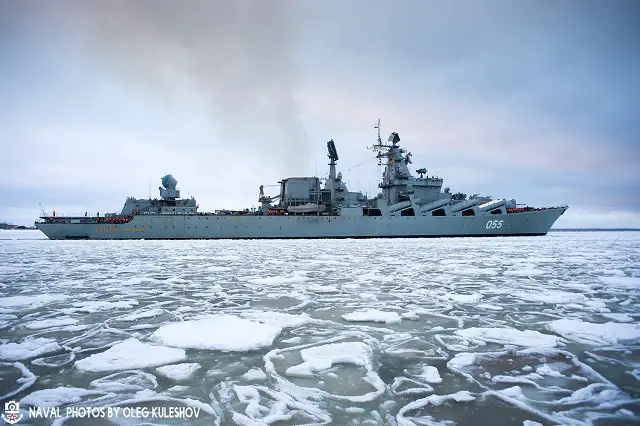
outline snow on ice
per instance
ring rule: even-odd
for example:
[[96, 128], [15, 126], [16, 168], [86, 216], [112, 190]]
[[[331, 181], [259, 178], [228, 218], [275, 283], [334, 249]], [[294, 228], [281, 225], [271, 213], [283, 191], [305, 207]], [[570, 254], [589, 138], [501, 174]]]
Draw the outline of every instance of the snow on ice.
[[308, 348], [300, 351], [300, 354], [304, 362], [286, 369], [286, 374], [294, 376], [313, 376], [315, 372], [329, 369], [333, 365], [339, 363], [347, 363], [359, 366], [370, 366], [371, 349], [365, 344], [361, 342], [342, 342]]
[[547, 328], [569, 339], [582, 343], [597, 345], [613, 345], [619, 343], [637, 342], [640, 338], [640, 324], [617, 323], [609, 322], [601, 324], [592, 323], [579, 320], [569, 319], [561, 319], [548, 323]]
[[151, 335], [151, 339], [163, 344], [176, 347], [211, 350], [236, 351], [248, 351], [271, 346], [274, 340], [281, 332], [283, 328], [273, 325], [266, 324], [228, 315], [217, 315], [208, 318], [169, 324], [161, 327]]
[[342, 315], [342, 318], [347, 321], [358, 322], [377, 322], [389, 324], [396, 324], [401, 322], [401, 318], [397, 312], [387, 312], [376, 309], [368, 309], [370, 310], [353, 312], [351, 313]]
[[180, 364], [168, 365], [156, 368], [156, 371], [163, 376], [175, 381], [183, 381], [188, 379], [193, 376], [193, 374], [201, 368], [201, 365], [197, 363], [182, 363]]
[[137, 339], [133, 338], [117, 344], [104, 351], [75, 362], [76, 368], [81, 371], [92, 372], [101, 372], [134, 369], [160, 366], [161, 365], [182, 361], [186, 359], [185, 351], [181, 349], [152, 345], [141, 342]]
[[509, 328], [478, 328], [474, 327], [455, 331], [455, 334], [463, 338], [479, 340], [504, 344], [512, 344], [522, 346], [534, 346], [553, 347], [558, 346], [561, 340], [556, 336], [545, 334], [531, 330], [522, 331]]

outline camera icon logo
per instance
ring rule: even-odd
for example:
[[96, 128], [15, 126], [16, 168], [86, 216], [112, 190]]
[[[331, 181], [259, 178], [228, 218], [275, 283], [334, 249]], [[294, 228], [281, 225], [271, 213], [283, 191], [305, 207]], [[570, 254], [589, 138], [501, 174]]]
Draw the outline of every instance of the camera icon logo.
[[19, 403], [15, 401], [10, 401], [5, 403], [4, 412], [0, 417], [8, 424], [15, 424], [23, 418], [23, 414], [19, 413]]

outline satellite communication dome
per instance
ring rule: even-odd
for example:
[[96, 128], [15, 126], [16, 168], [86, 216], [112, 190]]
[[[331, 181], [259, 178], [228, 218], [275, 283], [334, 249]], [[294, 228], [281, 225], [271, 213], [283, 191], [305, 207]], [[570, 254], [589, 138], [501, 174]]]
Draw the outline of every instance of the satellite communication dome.
[[161, 180], [161, 182], [164, 188], [169, 189], [176, 189], [177, 184], [177, 180], [170, 174], [164, 176]]

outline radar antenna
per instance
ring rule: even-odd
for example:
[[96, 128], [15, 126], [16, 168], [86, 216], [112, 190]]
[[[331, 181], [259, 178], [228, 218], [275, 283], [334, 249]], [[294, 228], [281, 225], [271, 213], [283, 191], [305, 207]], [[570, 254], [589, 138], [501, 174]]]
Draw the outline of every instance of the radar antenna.
[[339, 160], [339, 159], [335, 145], [335, 143], [332, 138], [331, 140], [327, 142], [328, 154], [328, 156], [331, 162], [331, 164], [335, 165], [335, 161]]
[[39, 205], [41, 209], [42, 216], [46, 216], [46, 214], [43, 208], [41, 203], [39, 203]]
[[381, 121], [379, 118], [377, 122], [374, 126], [375, 129], [377, 129], [377, 140], [378, 144], [380, 144], [382, 143], [381, 138]]
[[374, 150], [379, 150], [382, 148], [390, 148], [393, 146], [383, 144], [382, 140], [381, 139], [381, 122], [379, 118], [377, 122], [374, 126], [375, 129], [377, 129], [377, 141], [373, 146], [369, 147], [369, 149]]
[[[379, 118], [377, 122], [374, 126], [375, 129], [377, 129], [377, 142], [368, 148], [369, 149], [378, 152], [376, 157], [379, 161], [378, 165], [382, 165], [382, 157], [389, 157], [389, 153], [391, 149], [396, 145], [392, 145], [384, 144], [381, 139], [381, 122]], [[383, 152], [384, 148], [388, 150], [387, 152]]]

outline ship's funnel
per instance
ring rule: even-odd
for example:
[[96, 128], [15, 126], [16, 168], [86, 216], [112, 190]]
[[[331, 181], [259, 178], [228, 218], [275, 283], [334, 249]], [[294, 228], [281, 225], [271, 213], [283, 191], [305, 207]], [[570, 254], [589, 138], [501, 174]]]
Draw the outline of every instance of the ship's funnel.
[[167, 174], [162, 178], [161, 182], [164, 188], [174, 190], [172, 189], [176, 189], [177, 185], [177, 181], [171, 174]]

